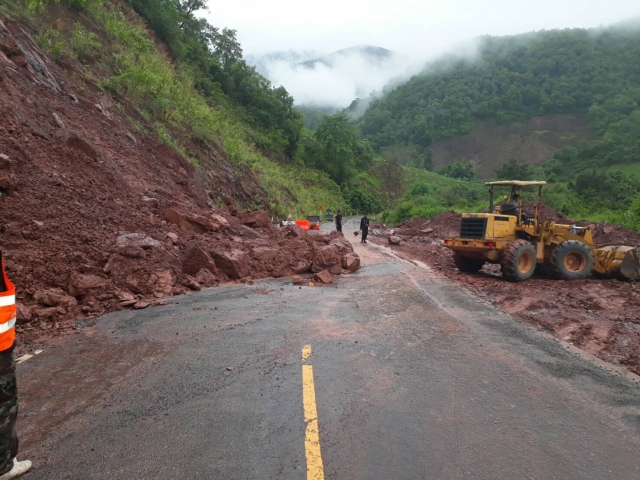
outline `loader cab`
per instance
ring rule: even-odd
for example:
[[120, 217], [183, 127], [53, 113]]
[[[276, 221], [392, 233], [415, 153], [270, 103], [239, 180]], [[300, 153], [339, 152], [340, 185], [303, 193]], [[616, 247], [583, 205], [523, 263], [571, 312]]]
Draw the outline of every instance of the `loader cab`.
[[[488, 182], [484, 184], [489, 188], [489, 193], [490, 199], [489, 212], [496, 214], [504, 214], [516, 217], [516, 222], [518, 226], [527, 225], [538, 226], [540, 209], [542, 204], [542, 189], [547, 183], [543, 181], [513, 181], [504, 181]], [[537, 188], [537, 197], [535, 213], [534, 217], [527, 216], [523, 209], [523, 201], [522, 190], [527, 187], [532, 187]], [[503, 211], [502, 205], [495, 203], [496, 197], [496, 188], [505, 187], [509, 188], [508, 203], [515, 203], [515, 208], [510, 211]]]

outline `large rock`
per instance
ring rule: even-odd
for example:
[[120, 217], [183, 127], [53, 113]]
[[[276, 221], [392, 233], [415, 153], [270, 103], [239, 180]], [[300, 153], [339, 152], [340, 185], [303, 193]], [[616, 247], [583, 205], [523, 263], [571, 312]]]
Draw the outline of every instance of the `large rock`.
[[339, 248], [335, 245], [326, 245], [316, 250], [311, 266], [312, 272], [319, 272], [332, 266], [340, 263], [341, 259], [341, 255], [339, 253]]
[[208, 287], [214, 286], [216, 284], [217, 280], [216, 276], [209, 270], [205, 268], [201, 268], [195, 276], [195, 280], [201, 285]]
[[342, 268], [352, 273], [356, 271], [360, 268], [360, 259], [358, 255], [354, 253], [349, 253], [351, 254], [345, 255], [342, 259]]
[[87, 274], [81, 274], [77, 272], [72, 272], [70, 276], [68, 288], [69, 293], [75, 297], [85, 295], [97, 290], [103, 290], [108, 284], [108, 280], [97, 275]]
[[328, 268], [327, 271], [333, 275], [340, 275], [342, 272], [342, 268], [341, 263], [338, 263]]
[[207, 252], [197, 245], [190, 245], [185, 252], [185, 259], [183, 264], [182, 273], [188, 275], [196, 275], [200, 270], [205, 269], [209, 271], [215, 276], [217, 273], [216, 265], [212, 257]]
[[308, 232], [301, 228], [301, 227], [297, 225], [293, 225], [285, 228], [285, 235], [286, 237], [295, 238], [306, 238], [309, 236]]
[[304, 278], [300, 276], [296, 275], [295, 275], [291, 278], [293, 286], [294, 285], [304, 285], [306, 282]]
[[278, 250], [274, 248], [266, 247], [256, 247], [251, 251], [251, 255], [254, 259], [262, 261], [270, 261], [275, 259], [278, 254]]
[[333, 245], [337, 247], [339, 255], [343, 256], [353, 252], [353, 248], [350, 242], [349, 242], [344, 238], [337, 238], [331, 241], [330, 241], [329, 245]]
[[250, 212], [246, 212], [238, 215], [241, 224], [254, 228], [259, 227], [266, 227], [269, 223], [269, 217], [266, 211], [254, 211]]
[[160, 242], [148, 236], [141, 233], [130, 233], [119, 236], [116, 240], [116, 246], [121, 249], [126, 249], [130, 248], [134, 249], [138, 248], [145, 249], [156, 248], [161, 246]]
[[173, 272], [169, 269], [162, 269], [160, 270], [154, 271], [150, 279], [150, 283], [153, 287], [154, 296], [158, 298], [162, 298], [170, 295], [172, 289], [176, 282]]
[[322, 270], [324, 271], [319, 272], [314, 275], [314, 280], [319, 283], [327, 284], [331, 284], [333, 281], [333, 277], [331, 273], [326, 270]]
[[35, 300], [42, 305], [49, 307], [57, 307], [59, 306], [68, 309], [70, 309], [77, 306], [77, 300], [60, 289], [49, 289], [45, 290], [40, 290], [35, 292], [34, 299]]
[[196, 233], [204, 233], [208, 231], [221, 232], [229, 229], [229, 223], [224, 217], [212, 213], [205, 217], [200, 215], [190, 214], [185, 214], [173, 208], [169, 208], [162, 213], [162, 217], [166, 220], [186, 230], [192, 231]]
[[397, 246], [401, 244], [402, 241], [401, 238], [400, 238], [396, 236], [390, 236], [388, 239], [389, 246], [390, 245]]
[[245, 277], [249, 271], [249, 257], [244, 251], [237, 249], [231, 249], [231, 250], [212, 252], [212, 255], [216, 265], [219, 269], [231, 278], [238, 279]]

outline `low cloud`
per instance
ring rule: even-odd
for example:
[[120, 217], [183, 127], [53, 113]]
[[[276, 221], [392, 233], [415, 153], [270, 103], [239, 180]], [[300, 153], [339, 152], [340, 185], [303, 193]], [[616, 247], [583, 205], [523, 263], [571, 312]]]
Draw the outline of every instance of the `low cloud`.
[[261, 60], [257, 68], [276, 86], [283, 85], [293, 97], [297, 105], [311, 105], [319, 107], [345, 108], [356, 98], [366, 99], [375, 92], [379, 92], [394, 78], [407, 76], [418, 71], [423, 63], [416, 64], [415, 60], [400, 54], [392, 54], [383, 59], [372, 58], [356, 50], [343, 54], [330, 56], [329, 65], [317, 61], [312, 67], [284, 59]]

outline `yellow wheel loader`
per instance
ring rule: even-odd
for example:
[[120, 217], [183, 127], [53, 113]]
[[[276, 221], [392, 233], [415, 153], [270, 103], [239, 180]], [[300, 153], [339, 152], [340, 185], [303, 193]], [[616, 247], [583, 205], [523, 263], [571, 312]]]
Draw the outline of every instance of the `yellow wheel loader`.
[[[546, 272], [557, 278], [565, 280], [585, 279], [593, 272], [602, 276], [630, 280], [640, 279], [640, 246], [613, 245], [594, 248], [592, 229], [539, 220], [542, 201], [542, 191], [545, 181], [497, 181], [484, 184], [489, 188], [491, 213], [462, 214], [460, 237], [444, 238], [444, 246], [454, 251], [454, 264], [463, 272], [478, 272], [486, 262], [500, 264], [503, 276], [507, 281], [518, 282], [528, 280], [537, 270]], [[538, 191], [535, 215], [529, 218], [523, 211], [521, 192], [524, 187], [537, 187]], [[511, 187], [511, 200], [501, 205], [494, 205], [494, 187]]]

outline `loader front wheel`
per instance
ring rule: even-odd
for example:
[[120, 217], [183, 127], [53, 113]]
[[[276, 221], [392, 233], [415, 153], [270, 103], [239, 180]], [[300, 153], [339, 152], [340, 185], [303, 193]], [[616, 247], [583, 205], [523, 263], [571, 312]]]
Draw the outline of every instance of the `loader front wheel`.
[[462, 272], [469, 273], [475, 273], [479, 271], [483, 266], [485, 262], [484, 260], [480, 259], [465, 257], [455, 252], [453, 258], [455, 266]]
[[503, 278], [511, 282], [519, 282], [527, 280], [534, 274], [536, 267], [536, 249], [530, 242], [520, 239], [509, 244], [503, 252], [501, 258], [500, 262]]
[[574, 240], [566, 240], [555, 247], [552, 252], [550, 259], [550, 266], [555, 276], [560, 279], [569, 280], [585, 279], [590, 275], [594, 267], [595, 262], [593, 254], [589, 246], [581, 242]]

